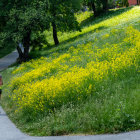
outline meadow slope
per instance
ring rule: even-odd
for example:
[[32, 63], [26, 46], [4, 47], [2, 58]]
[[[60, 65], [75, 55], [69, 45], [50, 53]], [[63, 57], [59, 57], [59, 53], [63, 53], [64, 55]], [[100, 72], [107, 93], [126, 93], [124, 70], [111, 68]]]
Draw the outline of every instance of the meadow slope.
[[4, 94], [2, 105], [10, 117], [21, 130], [31, 135], [55, 135], [78, 134], [114, 133], [119, 132], [140, 129], [140, 59], [140, 8], [139, 6], [121, 9], [112, 10], [107, 14], [95, 19], [92, 17], [90, 12], [80, 13], [76, 15], [79, 22], [82, 28], [82, 32], [59, 33], [60, 45], [54, 48], [51, 36], [51, 31], [46, 33], [47, 38], [52, 47], [50, 48], [44, 46], [43, 50], [39, 52], [38, 51], [32, 52], [32, 56], [36, 55], [39, 57], [23, 64], [10, 68], [2, 73], [5, 79]]

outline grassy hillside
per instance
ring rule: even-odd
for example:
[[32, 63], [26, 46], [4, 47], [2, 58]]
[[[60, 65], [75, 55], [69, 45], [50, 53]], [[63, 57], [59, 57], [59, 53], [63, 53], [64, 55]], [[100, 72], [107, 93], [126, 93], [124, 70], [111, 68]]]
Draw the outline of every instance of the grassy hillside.
[[21, 130], [31, 135], [55, 135], [78, 134], [114, 133], [124, 131], [140, 129], [140, 81], [140, 11], [140, 7], [125, 8], [127, 9], [112, 10], [107, 14], [95, 19], [91, 17], [91, 13], [87, 12], [76, 15], [78, 20], [82, 27], [82, 32], [59, 33], [60, 45], [56, 47], [53, 46], [53, 41], [51, 37], [51, 31], [45, 33], [52, 47], [51, 49], [44, 46], [43, 50], [39, 52], [37, 50], [31, 54], [34, 55], [43, 56], [42, 57], [32, 60], [17, 67], [13, 67], [3, 72], [4, 80], [5, 84], [2, 104], [9, 116]]

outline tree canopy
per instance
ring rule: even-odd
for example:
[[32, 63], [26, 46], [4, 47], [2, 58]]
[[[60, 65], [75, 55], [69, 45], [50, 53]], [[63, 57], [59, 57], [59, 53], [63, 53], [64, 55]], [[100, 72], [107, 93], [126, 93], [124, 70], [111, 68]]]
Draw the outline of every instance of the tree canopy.
[[80, 10], [81, 6], [81, 0], [75, 0], [77, 1], [73, 0], [50, 0], [49, 2], [50, 6], [49, 4], [49, 10], [51, 18], [51, 20], [53, 31], [53, 35], [54, 41], [56, 45], [59, 44], [58, 38], [57, 35], [57, 31], [65, 32], [67, 31], [76, 30], [80, 30], [79, 24], [76, 19], [74, 14], [79, 10]]
[[[48, 1], [46, 0], [22, 0], [8, 0], [8, 2], [4, 0], [1, 0], [0, 3], [0, 7], [1, 11], [0, 12], [0, 16], [3, 17], [4, 21], [3, 24], [1, 21], [1, 30], [0, 35], [1, 43], [5, 43], [7, 39], [8, 40], [11, 40], [17, 47], [21, 61], [25, 61], [27, 60], [29, 56], [28, 56], [31, 39], [31, 36], [39, 31], [43, 32], [44, 30], [49, 28], [50, 24], [50, 17], [48, 13], [47, 15], [48, 9]], [[22, 42], [24, 49], [24, 51], [21, 50], [18, 45], [21, 41]]]
[[[79, 24], [78, 23], [75, 18], [74, 13], [80, 9], [81, 1], [82, 0], [76, 0], [78, 1], [72, 0], [12, 0], [4, 1], [6, 0], [1, 0], [0, 3], [0, 10], [1, 8], [0, 15], [0, 43], [1, 45], [6, 43], [7, 40], [9, 44], [10, 43], [9, 41], [13, 42], [17, 48], [19, 55], [20, 61], [25, 61], [28, 59], [29, 55], [29, 50], [30, 46], [36, 42], [38, 41], [36, 40], [32, 40], [33, 36], [35, 36], [34, 34], [38, 35], [45, 30], [49, 29], [52, 25], [53, 31], [53, 35], [56, 46], [59, 43], [57, 35], [57, 31], [61, 31], [61, 32], [73, 30], [80, 30]], [[20, 50], [22, 49], [18, 46], [19, 43], [23, 43], [24, 51]]]
[[[81, 5], [83, 4], [88, 6], [93, 10], [94, 14], [94, 16], [98, 16], [100, 12], [106, 12], [108, 9], [108, 1], [112, 1], [110, 0], [12, 0], [4, 1], [6, 0], [1, 0], [0, 3], [0, 45], [8, 43], [13, 42], [15, 46], [16, 46], [19, 53], [20, 62], [25, 61], [29, 58], [29, 54], [30, 46], [36, 44], [41, 46], [39, 42], [40, 40], [44, 42], [45, 42], [45, 40], [42, 35], [43, 31], [47, 30], [51, 28], [53, 29], [53, 36], [55, 44], [56, 45], [60, 44], [57, 36], [57, 32], [59, 31], [64, 32], [74, 30], [79, 30], [80, 32], [80, 27], [78, 22], [77, 21], [75, 16], [75, 12], [79, 11], [81, 9]], [[23, 45], [24, 50], [20, 49], [19, 43]]]

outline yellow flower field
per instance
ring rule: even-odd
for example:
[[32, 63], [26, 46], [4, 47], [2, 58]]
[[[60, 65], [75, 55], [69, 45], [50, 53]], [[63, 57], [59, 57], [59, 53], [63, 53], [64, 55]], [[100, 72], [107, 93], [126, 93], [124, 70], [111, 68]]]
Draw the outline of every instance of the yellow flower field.
[[[95, 42], [89, 42], [84, 44], [80, 44], [75, 47], [71, 46], [67, 52], [62, 54], [56, 53], [53, 54], [47, 58], [43, 57], [42, 58], [25, 63], [13, 71], [14, 77], [10, 83], [10, 87], [12, 92], [10, 98], [16, 103], [17, 107], [16, 112], [25, 110], [30, 112], [34, 114], [40, 112], [51, 112], [54, 108], [58, 108], [64, 104], [66, 104], [69, 102], [75, 103], [83, 100], [95, 94], [97, 89], [104, 85], [107, 82], [116, 80], [118, 78], [122, 78], [126, 76], [129, 76], [133, 73], [139, 72], [140, 56], [140, 32], [131, 26], [130, 26], [121, 32], [125, 32], [125, 37], [120, 43], [112, 44], [108, 42], [103, 45], [102, 48], [95, 45], [96, 40], [95, 38]], [[120, 32], [120, 31], [112, 29], [108, 35], [108, 33], [102, 36], [101, 39], [106, 39], [114, 36]]]

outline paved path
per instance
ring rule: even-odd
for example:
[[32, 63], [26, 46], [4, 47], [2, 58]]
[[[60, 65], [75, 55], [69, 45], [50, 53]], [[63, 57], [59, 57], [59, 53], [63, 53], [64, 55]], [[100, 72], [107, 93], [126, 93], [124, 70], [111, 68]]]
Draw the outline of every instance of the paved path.
[[[67, 136], [49, 137], [34, 137], [28, 136], [24, 134], [18, 129], [16, 127], [9, 119], [6, 114], [0, 106], [0, 140], [140, 140], [140, 130], [138, 131], [131, 132], [127, 133], [112, 135], [104, 135], [86, 136]], [[18, 53], [15, 51], [5, 57], [1, 59], [0, 60], [0, 71], [6, 68], [16, 61], [17, 57], [18, 57]]]
[[0, 59], [0, 71], [1, 71], [7, 68], [12, 64], [15, 62], [16, 62], [16, 60], [18, 57], [18, 52], [16, 50], [14, 51], [8, 55]]

